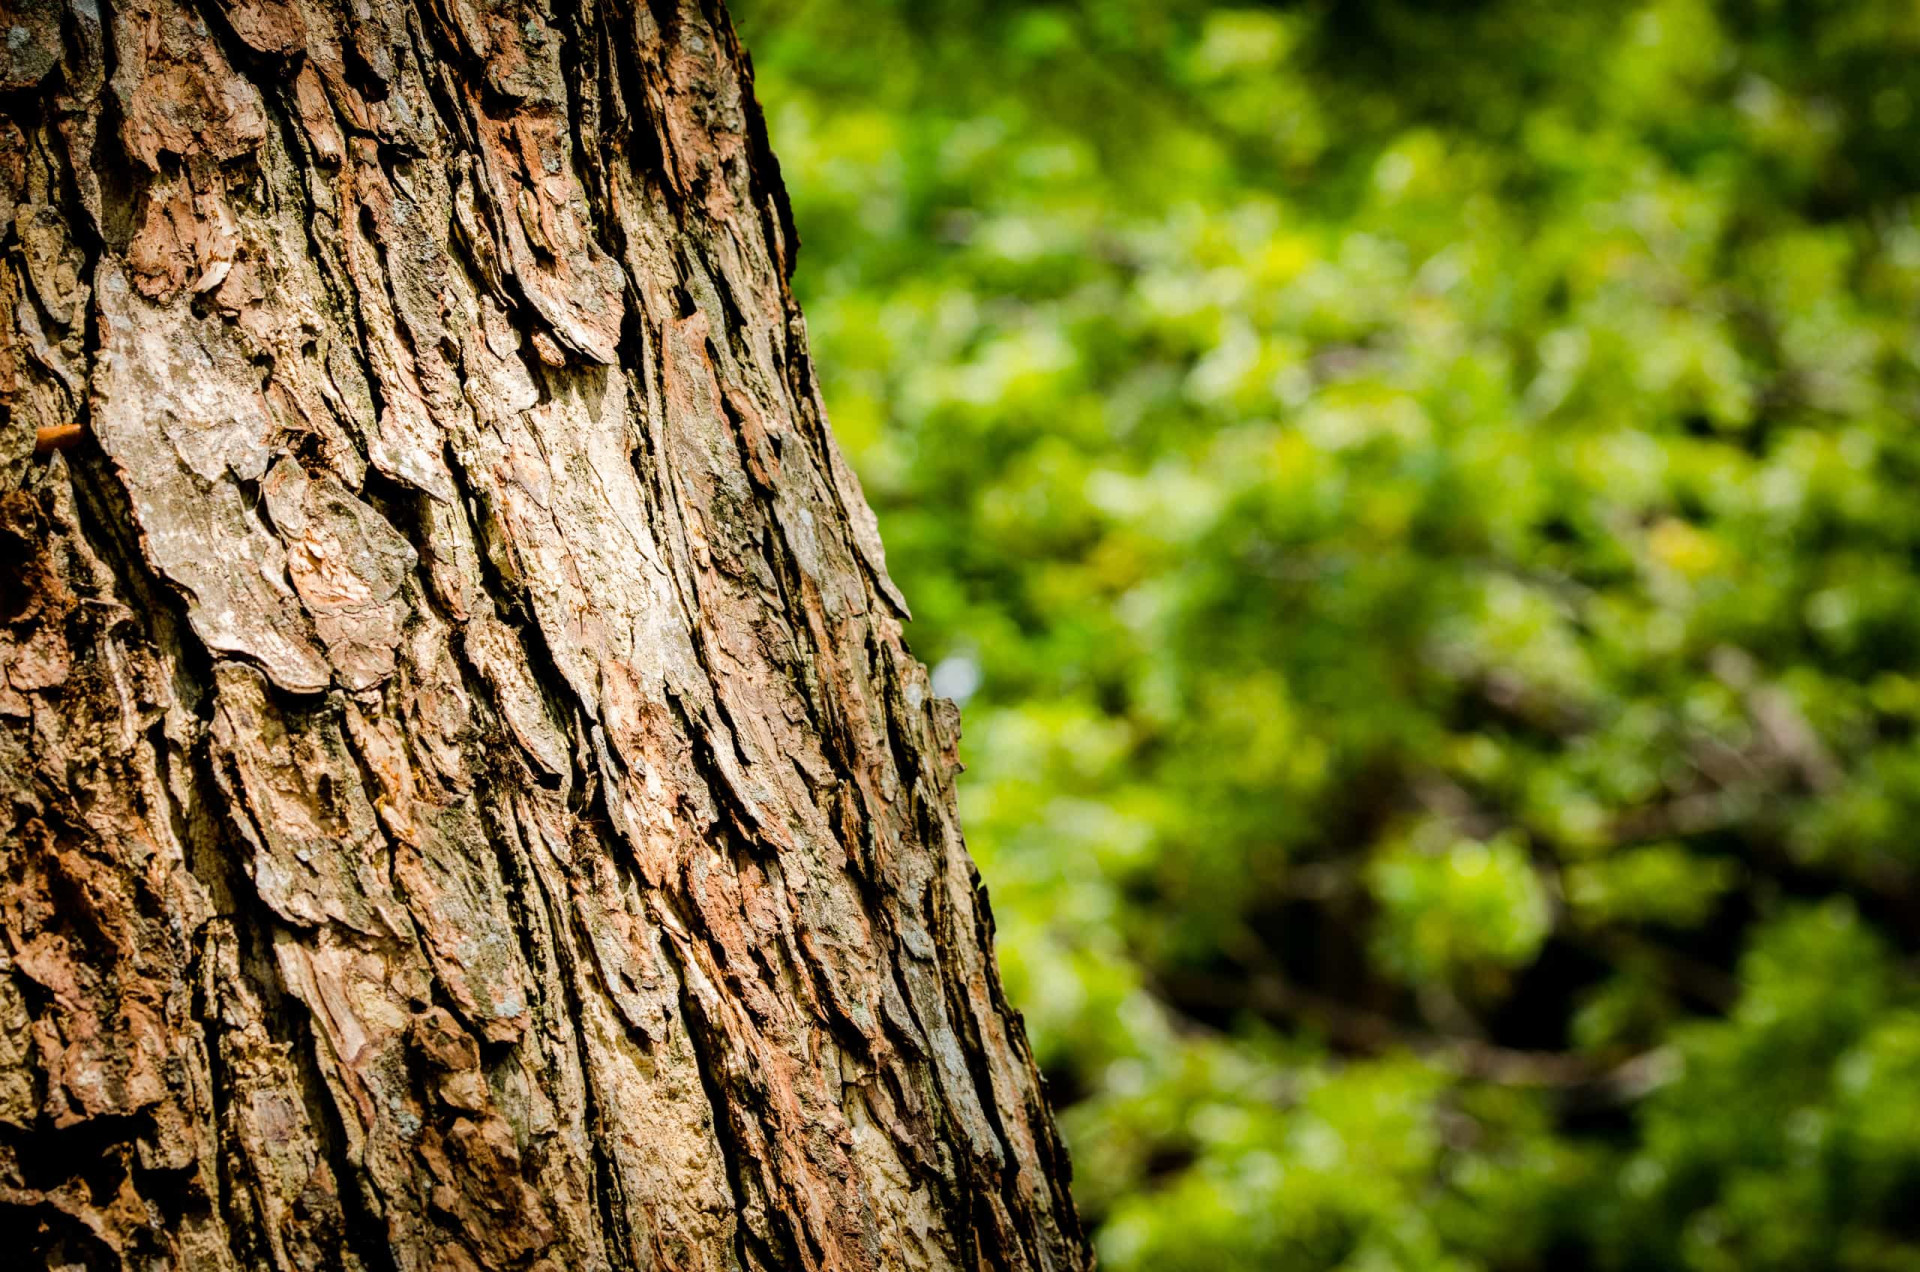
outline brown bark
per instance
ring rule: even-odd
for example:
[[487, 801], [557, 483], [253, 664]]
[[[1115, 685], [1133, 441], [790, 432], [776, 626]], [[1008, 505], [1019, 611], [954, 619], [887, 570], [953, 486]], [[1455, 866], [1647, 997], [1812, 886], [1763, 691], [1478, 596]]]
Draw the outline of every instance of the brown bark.
[[873, 519], [826, 426], [787, 277], [795, 242], [739, 45], [715, 3], [629, 0], [0, 0], [0, 890], [0, 1240], [8, 1266], [164, 1269], [1081, 1268], [1087, 1261], [1034, 1064], [990, 958], [991, 920], [953, 815], [956, 717], [906, 650]]

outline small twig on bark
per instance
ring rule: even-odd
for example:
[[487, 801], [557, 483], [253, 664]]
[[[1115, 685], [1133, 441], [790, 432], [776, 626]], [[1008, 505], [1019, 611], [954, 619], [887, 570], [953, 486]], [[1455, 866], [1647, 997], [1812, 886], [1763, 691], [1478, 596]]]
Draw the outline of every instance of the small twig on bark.
[[56, 451], [68, 449], [78, 443], [85, 431], [80, 424], [66, 424], [39, 428], [37, 432], [34, 453], [36, 457], [45, 456]]

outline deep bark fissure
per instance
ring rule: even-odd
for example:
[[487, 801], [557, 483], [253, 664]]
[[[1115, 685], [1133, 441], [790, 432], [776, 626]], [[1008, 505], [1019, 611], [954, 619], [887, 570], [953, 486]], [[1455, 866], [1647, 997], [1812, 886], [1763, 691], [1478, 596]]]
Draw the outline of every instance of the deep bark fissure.
[[[609, 1154], [596, 1148], [592, 1152], [594, 1204], [604, 1228], [604, 1247], [618, 1268], [638, 1269], [630, 1254], [636, 1230], [629, 1203], [620, 1185], [617, 1165]], [[556, 940], [553, 955], [565, 1006], [570, 1017], [577, 1019], [583, 1014], [583, 1003], [576, 981], [583, 973], [571, 954], [572, 943]], [[530, 860], [524, 863], [533, 885], [538, 890], [548, 932], [557, 934], [558, 927], [569, 920], [556, 910], [544, 878]], [[605, 1136], [610, 1130], [606, 1113], [588, 1085], [583, 1120], [598, 1136]], [[589, 1071], [591, 1062], [585, 1037], [576, 1030], [573, 1039], [575, 1061], [583, 1073]]]
[[245, 1190], [246, 1208], [243, 1214], [237, 1194], [242, 1191], [233, 1174], [232, 1157], [239, 1150], [229, 1130], [233, 1080], [223, 1045], [221, 1010], [204, 969], [209, 961], [209, 943], [217, 937], [212, 925], [232, 921], [215, 917], [195, 933], [195, 966], [203, 972], [193, 985], [194, 1004], [207, 1061], [211, 1110], [218, 1138], [214, 1169], [217, 1191], [214, 1202], [234, 1240], [236, 1257], [263, 1264], [260, 1252], [267, 1223], [250, 1189]]
[[380, 1221], [375, 1201], [366, 1194], [348, 1151], [348, 1140], [342, 1114], [331, 1099], [327, 1084], [316, 1062], [316, 1043], [312, 1022], [306, 1010], [295, 1006], [287, 1017], [298, 1042], [290, 1053], [297, 1058], [297, 1075], [309, 1109], [319, 1112], [316, 1132], [324, 1157], [341, 1187], [339, 1193], [342, 1211], [339, 1236], [342, 1247], [372, 1272], [401, 1272], [403, 1255], [391, 1248], [385, 1238], [387, 1226]]
[[[687, 965], [669, 942], [667, 955], [679, 981], [681, 1014], [688, 1026], [688, 1042], [695, 1058], [701, 1086], [714, 1112], [712, 1125], [725, 1163], [727, 1178], [736, 1214], [747, 1212], [754, 1191], [745, 1165], [746, 1149], [737, 1136], [731, 1118], [739, 1096], [722, 1078], [719, 1062], [704, 1031], [714, 1027], [690, 986]], [[776, 1212], [770, 1217], [774, 1224], [770, 1234], [747, 1222], [735, 1223], [732, 1236], [734, 1254], [740, 1268], [775, 1268], [808, 1266], [799, 1258], [799, 1233]], [[750, 1248], [763, 1257], [756, 1259], [749, 1258]]]

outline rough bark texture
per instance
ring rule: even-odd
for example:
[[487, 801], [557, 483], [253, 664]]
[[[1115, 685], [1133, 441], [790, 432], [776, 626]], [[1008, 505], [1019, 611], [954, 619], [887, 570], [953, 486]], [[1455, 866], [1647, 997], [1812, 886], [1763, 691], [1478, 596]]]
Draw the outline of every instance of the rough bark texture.
[[[1017, 1017], [1003, 999], [990, 954], [991, 921], [952, 810], [956, 716], [906, 651], [872, 516], [827, 430], [786, 277], [795, 243], [739, 44], [715, 4], [484, 0], [7, 0], [0, 4], [0, 1210], [0, 1259], [16, 1267], [449, 1269], [1084, 1267], [1064, 1161]], [[84, 441], [36, 456], [37, 430], [80, 423]]]

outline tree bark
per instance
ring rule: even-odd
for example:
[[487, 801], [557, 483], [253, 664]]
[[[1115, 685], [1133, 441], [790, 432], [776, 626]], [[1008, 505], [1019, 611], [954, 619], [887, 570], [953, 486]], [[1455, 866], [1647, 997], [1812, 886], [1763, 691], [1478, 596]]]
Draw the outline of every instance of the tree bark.
[[953, 813], [957, 717], [906, 650], [872, 515], [828, 431], [787, 278], [796, 242], [741, 48], [715, 0], [5, 0], [0, 5], [0, 1230], [8, 1266], [167, 1269], [1083, 1268], [1089, 1262], [1034, 1063], [991, 960], [991, 918]]

